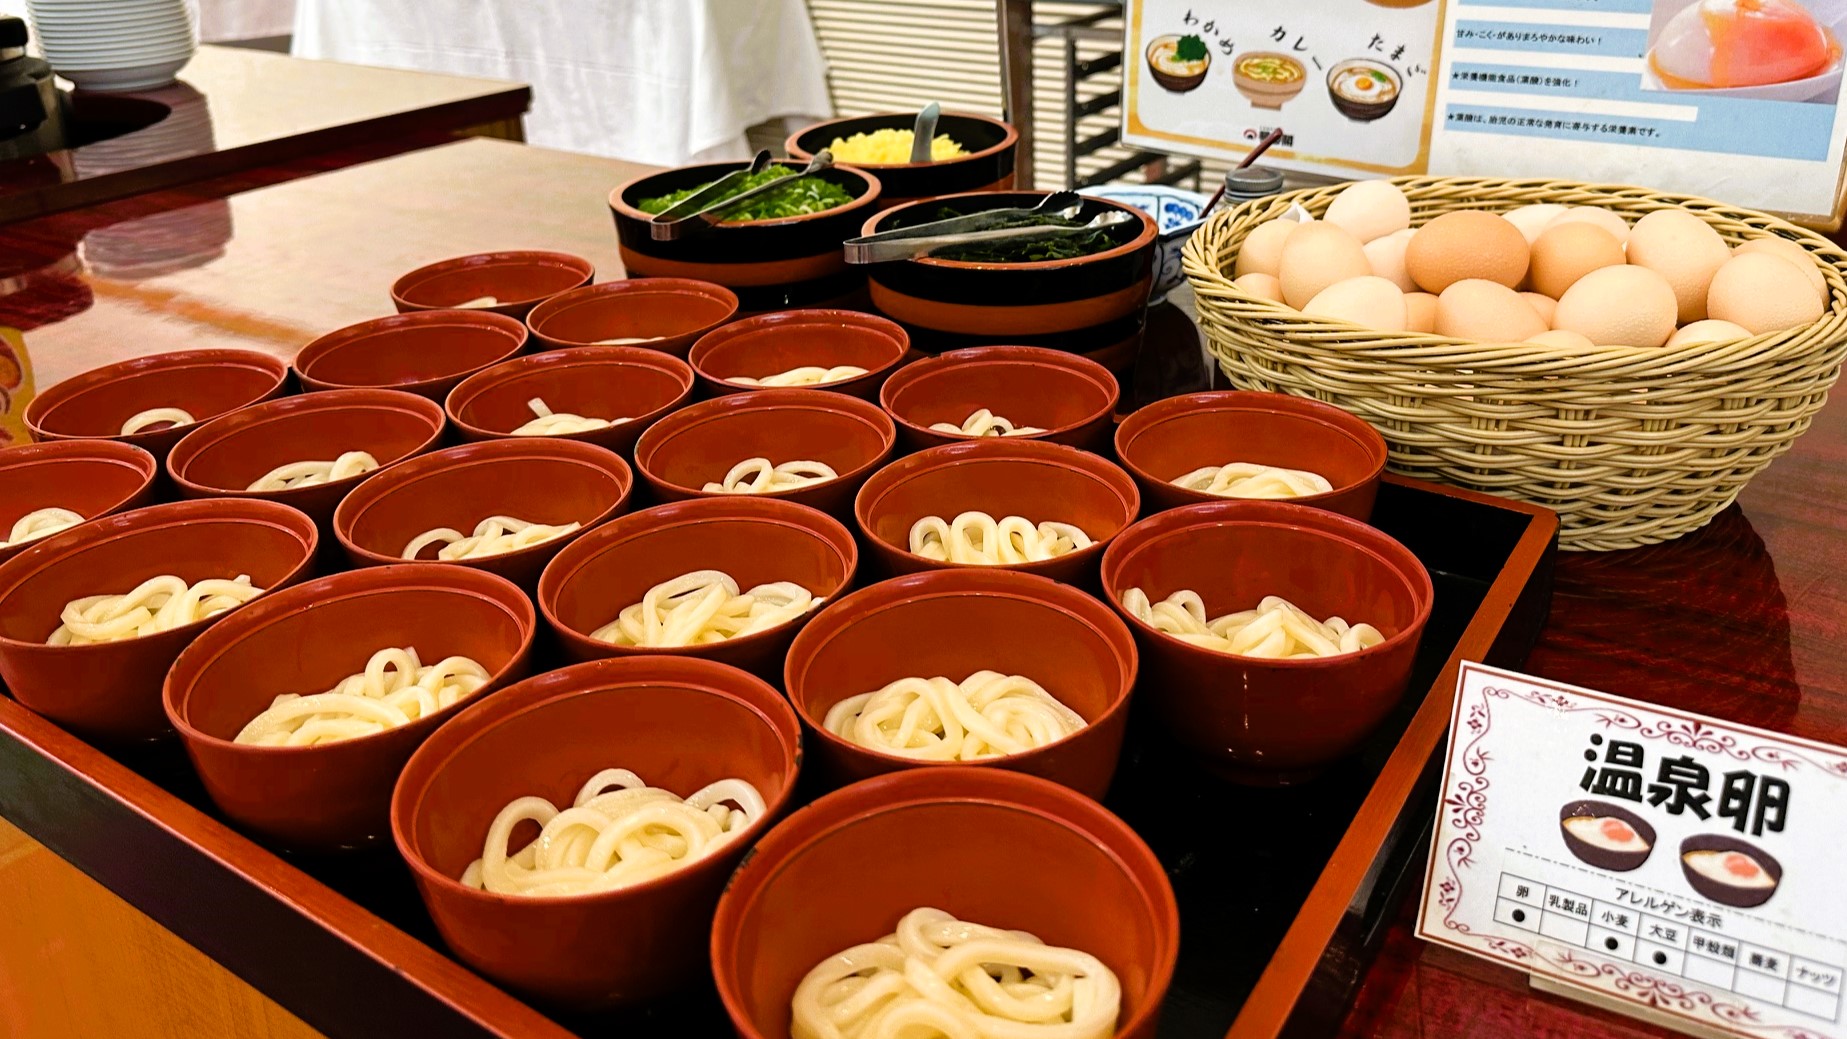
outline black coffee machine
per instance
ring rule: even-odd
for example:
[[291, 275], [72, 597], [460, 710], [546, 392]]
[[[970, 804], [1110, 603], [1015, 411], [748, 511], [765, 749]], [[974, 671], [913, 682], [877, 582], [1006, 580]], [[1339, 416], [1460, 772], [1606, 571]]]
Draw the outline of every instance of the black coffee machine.
[[51, 65], [26, 53], [29, 32], [25, 21], [17, 17], [0, 17], [0, 161], [48, 153], [64, 146], [66, 117], [64, 94], [55, 86]]

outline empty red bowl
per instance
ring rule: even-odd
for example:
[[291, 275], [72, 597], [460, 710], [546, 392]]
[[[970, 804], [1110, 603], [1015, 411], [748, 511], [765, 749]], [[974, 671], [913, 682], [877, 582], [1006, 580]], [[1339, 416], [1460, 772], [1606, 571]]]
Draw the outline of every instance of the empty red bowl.
[[692, 393], [692, 368], [678, 358], [650, 349], [602, 346], [555, 350], [509, 360], [467, 378], [449, 394], [445, 408], [463, 438], [469, 441], [509, 438], [514, 430], [537, 417], [528, 402], [539, 398], [555, 413], [629, 420], [606, 428], [556, 436], [549, 439], [578, 440], [631, 455], [635, 440], [657, 419], [685, 403]]
[[[1110, 605], [1129, 618], [1146, 664], [1142, 691], [1173, 740], [1232, 778], [1282, 783], [1310, 775], [1353, 750], [1390, 711], [1405, 690], [1435, 593], [1428, 572], [1416, 556], [1397, 541], [1358, 520], [1289, 502], [1220, 501], [1171, 509], [1130, 526], [1104, 554], [1101, 577]], [[1387, 637], [1382, 644], [1350, 654], [1312, 659], [1264, 659], [1219, 653], [1159, 632], [1121, 609], [1121, 595], [1130, 588], [1141, 588], [1155, 603], [1184, 588], [1199, 593], [1211, 618], [1255, 607], [1265, 596], [1279, 595], [1321, 621], [1337, 615], [1352, 623], [1369, 623]]]
[[[392, 827], [399, 850], [412, 869], [423, 901], [450, 950], [476, 970], [517, 991], [553, 1004], [592, 1008], [642, 1000], [700, 980], [716, 901], [737, 862], [789, 803], [799, 770], [799, 726], [786, 701], [762, 680], [710, 661], [664, 657], [591, 661], [515, 684], [438, 731], [413, 755], [392, 796]], [[551, 898], [500, 894], [463, 886], [458, 877], [481, 854], [494, 816], [517, 797], [539, 796], [564, 809], [590, 777], [607, 768], [628, 768], [651, 785], [685, 796], [719, 779], [740, 778], [756, 787], [767, 805], [767, 814], [714, 853], [653, 880], [607, 892]]]
[[173, 629], [126, 641], [74, 646], [46, 645], [67, 603], [90, 595], [126, 593], [154, 576], [173, 574], [189, 582], [247, 574], [256, 586], [269, 590], [254, 603], [307, 575], [318, 542], [314, 523], [297, 510], [273, 502], [215, 499], [159, 505], [101, 518], [35, 542], [0, 567], [0, 676], [19, 703], [86, 737], [116, 743], [156, 738], [169, 729], [160, 705], [160, 683], [177, 654], [200, 634], [248, 606]]
[[539, 580], [537, 599], [547, 623], [557, 634], [565, 654], [574, 661], [619, 656], [701, 656], [776, 679], [791, 639], [813, 613], [761, 632], [697, 646], [674, 648], [620, 647], [591, 637], [591, 633], [615, 619], [622, 609], [641, 601], [648, 588], [690, 572], [711, 569], [727, 573], [744, 589], [771, 582], [793, 582], [830, 601], [850, 588], [858, 564], [857, 548], [849, 530], [833, 518], [803, 505], [751, 496], [726, 496], [679, 502], [644, 510], [605, 524], [560, 552]]
[[[855, 500], [855, 518], [882, 565], [899, 574], [935, 569], [1011, 569], [1059, 580], [1094, 584], [1097, 565], [1107, 543], [1138, 516], [1141, 502], [1134, 482], [1124, 471], [1096, 454], [1059, 444], [1010, 438], [984, 438], [933, 448], [899, 459], [870, 476]], [[909, 552], [909, 531], [920, 518], [935, 515], [947, 522], [966, 511], [983, 511], [997, 520], [1015, 514], [1037, 524], [1048, 521], [1074, 524], [1091, 537], [1091, 545], [1051, 559], [996, 567], [931, 560]]]
[[[661, 277], [631, 279], [581, 287], [544, 301], [527, 315], [527, 325], [540, 350], [595, 345], [632, 345], [685, 357], [692, 344], [700, 337], [734, 318], [740, 306], [736, 294], [721, 285], [693, 279]], [[613, 339], [645, 340], [630, 344], [602, 342]]]
[[375, 389], [348, 389], [306, 394], [264, 403], [201, 424], [171, 450], [166, 468], [183, 495], [189, 498], [226, 497], [267, 499], [290, 505], [309, 515], [329, 539], [334, 508], [348, 492], [366, 478], [366, 473], [320, 484], [272, 491], [251, 491], [246, 488], [277, 467], [299, 461], [333, 461], [346, 451], [370, 452], [382, 468], [431, 449], [440, 439], [445, 425], [441, 407], [426, 398], [404, 392]]
[[1151, 512], [1226, 499], [1172, 485], [1171, 480], [1202, 467], [1245, 462], [1316, 472], [1334, 486], [1331, 492], [1288, 499], [1292, 503], [1316, 507], [1364, 521], [1369, 519], [1388, 452], [1382, 436], [1364, 420], [1329, 404], [1288, 395], [1250, 391], [1222, 391], [1186, 395], [1165, 399], [1133, 413], [1118, 427], [1115, 435], [1116, 455], [1135, 477]]
[[[210, 798], [235, 824], [294, 849], [329, 851], [372, 844], [388, 835], [392, 787], [415, 747], [447, 720], [526, 673], [536, 626], [532, 604], [516, 586], [494, 575], [457, 567], [409, 564], [333, 574], [255, 601], [191, 645], [172, 666], [161, 700]], [[321, 693], [364, 668], [374, 652], [391, 647], [413, 647], [426, 665], [455, 654], [472, 658], [490, 674], [487, 684], [457, 703], [382, 733], [313, 746], [279, 747], [234, 743], [236, 734], [280, 695]]]
[[919, 907], [935, 907], [965, 921], [1030, 932], [1048, 944], [1081, 950], [1102, 960], [1122, 984], [1116, 1039], [1152, 1039], [1177, 958], [1180, 936], [1178, 906], [1165, 870], [1150, 848], [1128, 825], [1088, 798], [1034, 777], [991, 770], [950, 767], [877, 777], [822, 797], [786, 820], [760, 840], [719, 901], [711, 938], [712, 967], [721, 999], [742, 1039], [782, 1039], [790, 1034], [792, 996], [805, 974], [837, 953], [892, 933], [902, 916]]
[[713, 494], [702, 489], [707, 482], [720, 483], [735, 464], [759, 456], [775, 464], [804, 460], [826, 463], [840, 475], [834, 480], [751, 497], [773, 498], [809, 505], [843, 517], [849, 514], [855, 494], [868, 477], [891, 456], [897, 433], [891, 419], [876, 405], [856, 398], [810, 389], [785, 389], [731, 395], [695, 404], [663, 417], [643, 433], [634, 448], [637, 468], [657, 498], [672, 501]]
[[908, 334], [897, 323], [874, 315], [848, 310], [808, 309], [765, 314], [728, 324], [698, 339], [688, 356], [705, 392], [714, 396], [766, 389], [728, 381], [737, 376], [759, 379], [803, 367], [857, 366], [866, 374], [802, 388], [824, 390], [876, 401], [882, 382], [903, 360], [910, 346]]
[[939, 422], [959, 427], [975, 412], [984, 408], [1020, 427], [1036, 427], [1044, 431], [1006, 439], [1036, 439], [1096, 450], [1109, 443], [1109, 427], [1121, 392], [1116, 379], [1105, 366], [1071, 353], [1037, 347], [997, 346], [955, 350], [908, 364], [891, 375], [880, 392], [880, 402], [899, 427], [901, 439], [909, 451], [970, 440], [967, 435], [930, 429]]
[[[469, 444], [434, 452], [375, 474], [348, 493], [335, 512], [333, 524], [336, 536], [355, 567], [406, 563], [401, 551], [416, 537], [435, 528], [452, 528], [467, 536], [487, 517], [502, 516], [548, 525], [581, 524], [579, 530], [512, 552], [443, 564], [492, 572], [530, 590], [551, 557], [586, 531], [620, 514], [626, 508], [632, 487], [631, 471], [619, 455], [594, 445], [553, 438], [523, 437]], [[426, 546], [419, 557], [433, 562], [440, 546]]]
[[944, 767], [860, 746], [824, 729], [825, 716], [838, 702], [908, 677], [945, 677], [958, 682], [981, 670], [1027, 676], [1088, 722], [1070, 737], [1030, 751], [968, 763], [1043, 776], [1100, 799], [1108, 788], [1120, 754], [1129, 699], [1137, 674], [1137, 654], [1131, 633], [1101, 602], [1072, 588], [1040, 577], [991, 569], [961, 568], [882, 581], [826, 606], [796, 638], [786, 657], [784, 687], [809, 733], [809, 747], [831, 779], [844, 782], [901, 769]]
[[573, 255], [549, 251], [521, 250], [483, 253], [447, 259], [418, 268], [398, 278], [391, 287], [391, 297], [399, 313], [454, 308], [491, 296], [496, 302], [472, 308], [522, 319], [543, 300], [590, 283], [595, 269], [589, 261]]
[[253, 351], [222, 349], [198, 349], [151, 355], [92, 369], [39, 391], [25, 409], [25, 421], [37, 440], [88, 438], [118, 440], [141, 447], [159, 459], [190, 430], [192, 424], [160, 424], [130, 435], [120, 433], [125, 423], [141, 411], [176, 407], [190, 414], [196, 423], [283, 393], [288, 367], [276, 357]]
[[22, 445], [0, 450], [0, 563], [10, 559], [34, 542], [4, 543], [14, 525], [27, 514], [46, 508], [64, 508], [88, 519], [143, 506], [151, 500], [153, 481], [159, 467], [147, 451], [126, 443], [97, 440], [68, 440]]
[[337, 330], [311, 342], [301, 348], [292, 364], [305, 391], [363, 387], [399, 389], [441, 402], [447, 393], [469, 375], [520, 353], [527, 339], [526, 327], [518, 320], [501, 314], [459, 310], [443, 310], [409, 313], [369, 320]]

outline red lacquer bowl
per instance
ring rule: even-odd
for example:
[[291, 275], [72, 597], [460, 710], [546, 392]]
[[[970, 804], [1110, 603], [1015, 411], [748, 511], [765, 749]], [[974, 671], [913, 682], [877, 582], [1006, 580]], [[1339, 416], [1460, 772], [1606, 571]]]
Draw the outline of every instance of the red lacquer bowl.
[[[392, 787], [416, 746], [449, 719], [526, 674], [536, 625], [532, 604], [516, 586], [494, 575], [458, 567], [407, 564], [334, 574], [258, 600], [192, 644], [174, 664], [162, 694], [165, 709], [212, 801], [237, 825], [293, 849], [329, 851], [373, 844], [387, 836]], [[456, 703], [379, 734], [312, 746], [277, 747], [235, 743], [236, 734], [283, 693], [311, 694], [325, 691], [363, 668], [376, 650], [412, 646], [426, 665], [455, 654], [474, 658], [491, 676], [482, 688]]]
[[555, 436], [550, 439], [583, 441], [630, 456], [636, 440], [658, 419], [684, 404], [692, 396], [693, 372], [684, 361], [653, 349], [602, 346], [554, 350], [506, 361], [468, 378], [449, 394], [445, 408], [463, 439], [473, 441], [507, 438], [536, 415], [528, 402], [541, 399], [554, 413], [601, 418], [625, 418], [629, 421], [599, 429]]
[[414, 393], [439, 402], [467, 376], [519, 354], [526, 344], [527, 330], [519, 320], [499, 314], [455, 309], [403, 314], [364, 321], [329, 333], [303, 346], [292, 364], [305, 391], [363, 387], [388, 388]]
[[[147, 451], [126, 443], [97, 440], [65, 440], [0, 448], [0, 541], [5, 539], [15, 524], [27, 514], [46, 508], [63, 508], [90, 519], [146, 505], [153, 497], [153, 482], [159, 466]], [[16, 556], [33, 541], [0, 545], [0, 563]]]
[[[39, 391], [26, 408], [25, 421], [38, 440], [86, 438], [117, 440], [143, 448], [159, 459], [198, 423], [248, 405], [282, 395], [289, 368], [282, 361], [267, 354], [244, 350], [202, 349], [151, 355], [92, 369]], [[159, 425], [126, 436], [119, 431], [130, 418], [143, 411], [169, 407], [180, 408], [193, 416], [194, 424]]]
[[[1132, 478], [1099, 455], [1063, 445], [1015, 438], [984, 438], [929, 449], [894, 461], [868, 478], [855, 501], [855, 519], [879, 562], [891, 573], [901, 574], [936, 569], [1007, 569], [1094, 586], [1097, 565], [1108, 542], [1137, 517], [1141, 502]], [[965, 511], [983, 511], [997, 520], [1015, 514], [1037, 523], [1049, 521], [1075, 524], [1090, 536], [1093, 544], [1050, 559], [997, 566], [936, 561], [909, 552], [909, 532], [919, 519], [933, 514], [948, 522]]]
[[421, 267], [398, 278], [391, 287], [391, 298], [399, 313], [453, 308], [483, 297], [494, 297], [498, 302], [475, 309], [521, 319], [545, 299], [589, 284], [594, 275], [594, 266], [583, 258], [559, 252], [522, 250], [483, 253], [451, 258]]
[[1239, 461], [1317, 472], [1334, 485], [1331, 492], [1288, 499], [1292, 503], [1328, 510], [1363, 521], [1369, 519], [1388, 453], [1382, 436], [1364, 420], [1331, 405], [1287, 395], [1249, 391], [1224, 391], [1185, 395], [1160, 401], [1130, 415], [1115, 431], [1116, 456], [1135, 477], [1151, 512], [1197, 503], [1228, 500], [1172, 485], [1171, 480], [1197, 469]]
[[[539, 350], [598, 345], [632, 345], [684, 358], [695, 340], [736, 317], [739, 305], [736, 294], [721, 285], [693, 279], [660, 277], [608, 282], [565, 292], [533, 308], [526, 321]], [[647, 339], [635, 344], [603, 344], [603, 339]]]
[[161, 682], [178, 653], [202, 633], [247, 608], [249, 604], [207, 619], [135, 639], [90, 645], [47, 646], [65, 604], [88, 595], [125, 593], [152, 577], [171, 573], [190, 583], [247, 574], [255, 586], [270, 590], [253, 604], [308, 575], [317, 544], [316, 527], [304, 513], [274, 502], [215, 499], [158, 505], [98, 519], [36, 542], [0, 567], [0, 676], [18, 702], [87, 738], [119, 744], [156, 738], [169, 731], [160, 703]]
[[[710, 661], [662, 657], [591, 661], [542, 675], [510, 687], [438, 731], [413, 756], [393, 794], [392, 826], [399, 850], [412, 868], [422, 899], [447, 945], [463, 961], [501, 984], [549, 1003], [586, 1008], [639, 1001], [700, 980], [715, 903], [734, 866], [788, 804], [799, 770], [799, 727], [786, 701], [762, 680]], [[553, 899], [500, 894], [465, 887], [457, 881], [470, 862], [482, 857], [485, 834], [498, 812], [517, 797], [539, 796], [564, 809], [591, 775], [611, 767], [629, 768], [649, 784], [686, 796], [719, 779], [740, 778], [757, 787], [769, 811], [720, 850], [681, 869], [628, 888]]]
[[[546, 525], [582, 524], [577, 531], [510, 552], [481, 558], [446, 562], [442, 565], [484, 570], [531, 589], [547, 563], [566, 545], [626, 510], [633, 480], [627, 464], [614, 452], [589, 444], [538, 437], [522, 437], [463, 445], [425, 455], [369, 477], [347, 495], [334, 514], [334, 532], [355, 567], [407, 563], [401, 553], [416, 536], [436, 528], [451, 528], [467, 535], [485, 518], [500, 515]], [[418, 558], [433, 562], [440, 546], [425, 546]]]
[[1044, 431], [1006, 438], [1044, 440], [1098, 451], [1108, 444], [1110, 423], [1120, 395], [1119, 385], [1108, 369], [1094, 361], [1061, 351], [1035, 347], [999, 346], [956, 350], [914, 362], [894, 372], [881, 389], [880, 402], [897, 424], [902, 442], [908, 450], [968, 441], [969, 436], [930, 429], [934, 423], [958, 426], [982, 407], [1020, 427], [1036, 427]]
[[[1102, 576], [1105, 594], [1135, 632], [1145, 664], [1142, 692], [1174, 741], [1234, 779], [1282, 783], [1312, 774], [1356, 748], [1399, 700], [1405, 689], [1433, 602], [1433, 584], [1423, 564], [1405, 546], [1362, 522], [1307, 506], [1278, 502], [1218, 501], [1168, 510], [1129, 527], [1103, 555]], [[1178, 590], [1191, 589], [1203, 598], [1209, 618], [1255, 607], [1265, 596], [1280, 595], [1319, 620], [1338, 615], [1351, 623], [1370, 623], [1386, 636], [1385, 643], [1347, 655], [1310, 659], [1262, 659], [1215, 652], [1164, 634], [1121, 609], [1121, 594], [1138, 586], [1156, 603]]]
[[801, 978], [822, 961], [857, 944], [878, 941], [914, 908], [934, 907], [965, 921], [1031, 932], [1048, 944], [1082, 950], [1102, 960], [1120, 980], [1123, 994], [1116, 1039], [1152, 1039], [1175, 965], [1181, 935], [1177, 905], [1167, 874], [1153, 852], [1129, 826], [1090, 799], [1043, 779], [995, 770], [950, 767], [880, 776], [820, 798], [773, 829], [738, 870], [719, 903], [712, 931], [712, 967], [720, 996], [742, 1039], [781, 1039], [790, 1034], [791, 1000]]
[[973, 762], [980, 766], [1039, 775], [1100, 799], [1108, 788], [1119, 757], [1138, 657], [1129, 630], [1097, 599], [1043, 578], [989, 569], [962, 568], [882, 581], [826, 606], [796, 638], [787, 655], [784, 687], [802, 719], [813, 751], [827, 776], [838, 783], [907, 768], [939, 769], [945, 766], [866, 748], [826, 730], [825, 716], [836, 703], [907, 677], [946, 677], [958, 682], [983, 669], [1029, 677], [1086, 720], [1087, 726], [1063, 740], [1026, 752]]
[[897, 433], [891, 419], [876, 405], [853, 397], [810, 389], [785, 389], [730, 395], [692, 405], [656, 421], [640, 438], [634, 450], [638, 470], [656, 497], [665, 502], [713, 495], [703, 489], [707, 482], [721, 482], [732, 467], [748, 458], [763, 457], [776, 464], [800, 460], [820, 461], [840, 474], [837, 479], [753, 497], [768, 497], [809, 505], [840, 517], [849, 515], [855, 494], [868, 477], [891, 456]]
[[759, 379], [805, 366], [833, 367], [850, 365], [864, 369], [866, 374], [805, 387], [877, 401], [881, 384], [904, 359], [910, 346], [908, 334], [895, 322], [870, 314], [845, 310], [813, 309], [770, 313], [734, 322], [702, 336], [687, 355], [705, 393], [712, 396], [772, 389], [728, 381], [741, 376]]
[[676, 648], [645, 648], [618, 646], [590, 637], [653, 586], [693, 571], [711, 569], [727, 573], [744, 589], [771, 582], [792, 581], [831, 602], [851, 587], [858, 561], [857, 546], [845, 525], [813, 509], [793, 503], [748, 496], [726, 496], [679, 502], [644, 510], [603, 525], [557, 554], [540, 579], [537, 597], [542, 612], [570, 660], [623, 656], [689, 656], [716, 660], [777, 680], [790, 642], [812, 613], [764, 631], [707, 644]]

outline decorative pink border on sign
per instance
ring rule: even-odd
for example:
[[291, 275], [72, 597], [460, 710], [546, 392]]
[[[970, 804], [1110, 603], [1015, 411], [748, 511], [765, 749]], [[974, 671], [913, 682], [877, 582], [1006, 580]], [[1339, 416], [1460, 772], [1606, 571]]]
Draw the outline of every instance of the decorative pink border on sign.
[[[1646, 1007], [1695, 1020], [1710, 1018], [1725, 1026], [1793, 1039], [1824, 1039], [1802, 1027], [1762, 1025], [1757, 1011], [1748, 1005], [1726, 1001], [1706, 990], [1643, 973], [1622, 965], [1579, 956], [1566, 947], [1547, 944], [1537, 948], [1519, 940], [1475, 933], [1468, 923], [1454, 919], [1464, 888], [1463, 871], [1473, 865], [1492, 784], [1485, 773], [1493, 755], [1485, 743], [1494, 723], [1490, 699], [1523, 702], [1560, 714], [1592, 713], [1604, 727], [1676, 747], [1723, 755], [1736, 760], [1776, 765], [1788, 773], [1811, 767], [1834, 778], [1847, 779], [1847, 758], [1759, 743], [1696, 718], [1678, 717], [1649, 723], [1612, 704], [1580, 700], [1575, 694], [1530, 679], [1551, 691], [1519, 690], [1485, 685], [1480, 703], [1458, 704], [1459, 714], [1452, 740], [1468, 739], [1458, 757], [1462, 773], [1444, 794], [1441, 807], [1454, 834], [1442, 850], [1443, 876], [1433, 861], [1430, 873], [1445, 928], [1459, 936], [1451, 943], [1467, 949], [1465, 938], [1502, 957], [1541, 968], [1550, 967], [1566, 980], [1624, 997]], [[1472, 667], [1465, 666], [1458, 682], [1461, 687]]]

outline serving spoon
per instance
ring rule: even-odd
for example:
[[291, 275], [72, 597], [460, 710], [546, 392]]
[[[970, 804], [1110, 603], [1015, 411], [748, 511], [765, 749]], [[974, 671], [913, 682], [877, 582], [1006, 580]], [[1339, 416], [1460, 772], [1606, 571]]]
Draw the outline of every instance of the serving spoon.
[[654, 217], [650, 222], [651, 238], [657, 241], [677, 240], [690, 232], [703, 230], [721, 223], [719, 214], [769, 190], [783, 186], [831, 167], [835, 164], [830, 150], [823, 149], [814, 156], [804, 169], [790, 176], [778, 178], [756, 187], [728, 197], [722, 197], [722, 193], [749, 175], [760, 172], [770, 164], [770, 151], [760, 151], [747, 168], [731, 173]]
[[928, 163], [933, 161], [933, 142], [940, 115], [940, 104], [933, 101], [923, 107], [917, 116], [914, 125], [914, 136], [910, 159], [911, 163]]
[[981, 243], [1041, 240], [1084, 235], [1139, 220], [1137, 215], [1117, 210], [1100, 214], [1081, 226], [1042, 225], [896, 237], [879, 240], [860, 239], [845, 244], [847, 262], [857, 264], [885, 262], [925, 257], [948, 247]]

